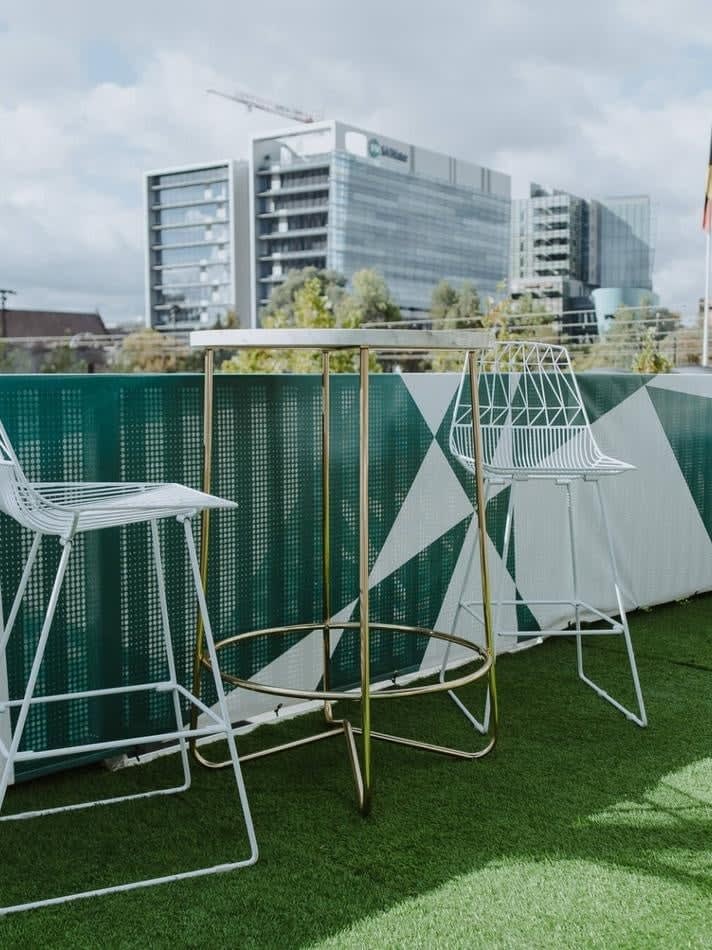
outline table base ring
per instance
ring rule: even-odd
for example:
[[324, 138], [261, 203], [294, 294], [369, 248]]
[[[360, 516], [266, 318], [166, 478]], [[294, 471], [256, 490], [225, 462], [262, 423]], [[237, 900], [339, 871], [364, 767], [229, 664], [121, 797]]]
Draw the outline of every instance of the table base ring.
[[[480, 666], [474, 671], [452, 679], [418, 685], [386, 688], [371, 693], [371, 700], [394, 698], [404, 698], [432, 693], [450, 691], [470, 684], [486, 676], [493, 665], [493, 660], [481, 646], [458, 636], [428, 628], [370, 621], [369, 629], [397, 632], [438, 639], [461, 647], [473, 654], [471, 662], [477, 659], [482, 661]], [[309, 690], [269, 684], [243, 678], [221, 670], [221, 678], [232, 686], [266, 694], [309, 701], [316, 700], [327, 702], [346, 701], [360, 702], [361, 695], [358, 691], [334, 690]], [[332, 630], [359, 629], [360, 625], [358, 621], [346, 622], [331, 622], [285, 625], [250, 631], [222, 639], [215, 644], [216, 652], [236, 644], [263, 636], [276, 636], [297, 632]], [[211, 668], [210, 659], [204, 654], [200, 661], [207, 670]]]
[[[241, 756], [243, 763], [294, 749], [339, 735], [344, 736], [355, 785], [358, 806], [363, 815], [370, 811], [370, 800], [366, 795], [360, 759], [355, 739], [363, 730], [346, 719], [336, 719], [333, 715], [332, 703], [338, 701], [360, 701], [360, 694], [325, 690], [301, 690], [252, 682], [222, 671], [222, 679], [234, 686], [259, 692], [300, 699], [323, 701], [325, 720], [330, 729]], [[375, 622], [369, 622], [369, 628], [431, 637], [455, 644], [467, 649], [483, 663], [473, 672], [445, 682], [415, 686], [389, 688], [372, 693], [371, 698], [401, 698], [429, 693], [449, 691], [476, 681], [486, 676], [492, 667], [492, 660], [481, 646], [456, 636], [427, 628]], [[480, 759], [489, 753], [495, 745], [495, 737], [491, 736], [483, 748], [473, 751], [424, 742], [419, 740], [372, 731], [370, 738], [462, 760]], [[260, 637], [305, 631], [359, 629], [359, 622], [335, 622], [319, 624], [297, 624], [252, 631], [226, 638], [215, 644], [217, 650], [243, 641]], [[228, 764], [209, 761], [201, 755], [200, 760], [209, 767], [220, 768]], [[209, 668], [209, 659], [203, 656], [202, 665]]]

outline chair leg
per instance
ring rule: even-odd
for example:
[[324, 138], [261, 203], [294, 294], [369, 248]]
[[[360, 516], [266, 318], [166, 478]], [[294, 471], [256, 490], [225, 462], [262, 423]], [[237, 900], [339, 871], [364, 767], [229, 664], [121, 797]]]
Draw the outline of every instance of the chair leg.
[[[14, 813], [7, 815], [0, 815], [0, 823], [40, 817], [161, 796], [165, 796], [186, 791], [190, 786], [190, 772], [187, 742], [181, 737], [178, 741], [182, 756], [183, 774], [183, 785], [82, 802]], [[154, 543], [154, 561], [156, 568], [170, 683], [177, 683], [177, 676], [169, 626], [163, 569], [160, 554], [160, 548], [156, 545], [158, 534], [156, 529], [156, 537]], [[2, 650], [0, 655], [5, 661], [5, 647], [11, 633], [39, 546], [41, 535], [37, 534], [34, 540], [0, 643]], [[183, 725], [177, 691], [175, 689], [173, 697], [177, 731], [183, 730]], [[12, 779], [12, 765], [10, 762], [5, 780], [5, 789]], [[2, 808], [2, 798], [0, 798], [0, 811]], [[6, 912], [0, 908], [0, 913]]]
[[38, 552], [42, 536], [38, 531], [34, 536], [31, 547], [6, 623], [0, 618], [0, 655], [4, 656], [5, 650], [14, 626], [19, 610]]
[[564, 481], [563, 486], [566, 492], [567, 518], [568, 520], [572, 582], [572, 600], [574, 605], [575, 617], [577, 669], [580, 678], [583, 674], [583, 657], [580, 612], [580, 604], [578, 578], [573, 510], [573, 501], [570, 481]]
[[[198, 603], [205, 629], [205, 640], [211, 663], [220, 712], [224, 725], [250, 847], [250, 854], [247, 859], [116, 885], [0, 908], [0, 916], [31, 909], [62, 904], [82, 899], [145, 888], [165, 883], [230, 871], [237, 868], [254, 864], [258, 857], [258, 849], [223, 687], [218, 668], [216, 651], [207, 611], [196, 551], [189, 518], [179, 517], [184, 523], [187, 545]], [[25, 723], [29, 710], [73, 542], [63, 541], [64, 548], [55, 580], [23, 700], [19, 707], [19, 712], [8, 755], [0, 779], [0, 809], [6, 792], [13, 760], [19, 748]], [[32, 817], [64, 811], [71, 811], [91, 806], [108, 804], [167, 793], [174, 790], [162, 790], [77, 805], [7, 816], [0, 821]], [[175, 682], [175, 665], [167, 622], [167, 612], [163, 615], [170, 675]], [[159, 549], [155, 565], [159, 571], [159, 592], [162, 614], [165, 608], [165, 598], [160, 592], [162, 585], [162, 568]], [[153, 535], [154, 546], [158, 536], [156, 531]]]
[[[479, 720], [453, 691], [448, 691], [448, 695], [465, 717], [479, 733], [485, 735], [489, 729], [491, 710], [491, 695], [488, 687], [486, 694], [484, 710], [482, 720]], [[453, 621], [453, 630], [455, 629], [462, 609], [464, 609], [467, 583], [477, 547], [478, 537], [476, 526], [476, 512], [473, 518], [473, 541], [463, 578], [463, 585], [459, 594], [458, 603]], [[505, 529], [503, 553], [503, 558], [505, 565], [507, 560], [513, 519], [513, 504], [514, 486], [512, 482], [510, 493]], [[505, 578], [504, 572], [500, 578], [500, 582], [496, 602], [493, 622], [495, 637], [499, 626], [503, 589]], [[447, 665], [452, 645], [448, 643], [445, 651], [439, 676], [440, 682], [444, 682]], [[486, 507], [490, 496], [490, 482], [486, 485], [485, 502]]]
[[[7, 755], [0, 776], [0, 811], [3, 805], [14, 763], [21, 741], [47, 643], [72, 548], [72, 538], [63, 540], [63, 549], [53, 585], [22, 702], [19, 707], [17, 719], [10, 742]], [[37, 552], [38, 541], [36, 537], [23, 576], [24, 588], [29, 577], [28, 564], [30, 569]], [[19, 606], [16, 596], [11, 615], [13, 623]], [[7, 637], [3, 636], [3, 656]], [[10, 621], [7, 626], [11, 630]]]
[[[174, 713], [177, 731], [183, 730], [183, 722], [178, 691], [178, 680], [171, 634], [165, 586], [165, 581], [157, 522], [153, 519], [150, 524], [154, 564], [158, 590], [166, 656], [170, 681], [173, 686], [172, 694]], [[182, 735], [178, 740], [180, 750], [184, 780], [181, 786], [170, 791], [178, 792], [186, 791], [191, 785], [191, 776], [188, 749], [186, 739]]]
[[249, 859], [220, 866], [214, 870], [228, 871], [240, 867], [253, 864], [257, 861], [259, 854], [255, 833], [230, 716], [223, 684], [219, 668], [217, 655], [205, 597], [190, 519], [186, 517], [181, 517], [184, 526], [186, 541], [200, 613], [203, 621], [205, 644], [208, 654], [221, 717], [224, 723], [227, 743], [244, 820], [250, 845], [250, 855]]
[[641, 727], [647, 726], [647, 716], [640, 684], [633, 646], [618, 577], [618, 572], [607, 513], [600, 486], [600, 482], [596, 480], [596, 490], [608, 548], [612, 576], [626, 649], [638, 707], [638, 713], [633, 712], [611, 696], [585, 674], [583, 663], [583, 654], [580, 643], [581, 637], [577, 635], [577, 658], [579, 678], [601, 697], [625, 715], [627, 719]]
[[[13, 630], [17, 616], [38, 552], [42, 536], [38, 531], [34, 536], [28, 557], [23, 569], [20, 581], [11, 606], [7, 621], [4, 620], [4, 612], [2, 600], [0, 595], [0, 663], [2, 667], [0, 671], [0, 689], [7, 689], [7, 663], [6, 648]], [[10, 709], [6, 709], [4, 713], [0, 711], [0, 740], [8, 746], [12, 736]], [[8, 784], [13, 780], [13, 768], [10, 764], [7, 779]], [[2, 807], [2, 802], [0, 798], [0, 811]], [[0, 762], [3, 756], [0, 751]]]

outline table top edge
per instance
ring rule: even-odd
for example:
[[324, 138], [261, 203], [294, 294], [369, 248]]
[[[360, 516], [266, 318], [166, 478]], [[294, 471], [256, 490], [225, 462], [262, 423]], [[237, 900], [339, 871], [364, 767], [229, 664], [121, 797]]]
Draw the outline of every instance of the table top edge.
[[488, 331], [478, 330], [344, 329], [290, 329], [245, 329], [199, 330], [190, 332], [190, 347], [195, 348], [276, 348], [344, 349], [365, 348], [381, 351], [388, 350], [408, 351], [419, 350], [476, 350], [492, 346], [494, 342], [494, 335]]

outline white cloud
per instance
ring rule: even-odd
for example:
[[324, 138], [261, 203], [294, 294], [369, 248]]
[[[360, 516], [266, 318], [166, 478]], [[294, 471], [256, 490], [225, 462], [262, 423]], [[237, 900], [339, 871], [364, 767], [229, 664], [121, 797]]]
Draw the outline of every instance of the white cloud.
[[[659, 240], [656, 281], [665, 299], [690, 305], [702, 293], [700, 210], [712, 109], [712, 7], [707, 0], [678, 0], [672, 17], [668, 0], [601, 0], [593, 6], [550, 0], [535, 4], [521, 0], [445, 0], [420, 10], [404, 0], [274, 2], [267, 5], [219, 0], [203, 10], [187, 0], [128, 0], [113, 6], [82, 0], [59, 4], [25, 0], [0, 25], [0, 283], [20, 289], [17, 305], [42, 305], [61, 300], [64, 306], [98, 306], [111, 320], [141, 312], [143, 299], [142, 174], [148, 168], [244, 155], [249, 131], [283, 126], [283, 121], [204, 94], [204, 89], [245, 87], [259, 94], [358, 123], [511, 172], [519, 190], [530, 180], [540, 180], [585, 195], [647, 192], [656, 202]], [[114, 62], [104, 75], [97, 60], [108, 43]]]

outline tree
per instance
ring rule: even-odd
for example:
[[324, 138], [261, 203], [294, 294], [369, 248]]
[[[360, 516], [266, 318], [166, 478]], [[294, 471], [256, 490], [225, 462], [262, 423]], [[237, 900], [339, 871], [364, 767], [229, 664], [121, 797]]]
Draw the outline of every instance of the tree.
[[61, 344], [50, 349], [40, 368], [40, 373], [85, 373], [87, 370], [87, 362], [79, 358], [68, 344]]
[[655, 336], [655, 331], [653, 327], [649, 327], [645, 334], [640, 351], [634, 359], [631, 368], [633, 372], [644, 373], [669, 373], [673, 364], [659, 351], [659, 343]]
[[[517, 298], [505, 297], [491, 305], [487, 312], [483, 314], [479, 294], [471, 282], [464, 282], [458, 290], [444, 279], [433, 290], [430, 309], [434, 328], [456, 328], [483, 329], [492, 331], [498, 340], [524, 339], [531, 338], [538, 339], [547, 334], [547, 328], [555, 319], [554, 314], [542, 310], [538, 301], [529, 293]], [[432, 361], [432, 368], [438, 371], [451, 371], [462, 367], [462, 358], [457, 354], [437, 354]]]
[[400, 309], [393, 299], [384, 277], [374, 269], [366, 268], [355, 273], [351, 280], [351, 291], [343, 295], [336, 306], [338, 325], [345, 327], [355, 327], [365, 323], [388, 323], [398, 321], [401, 316]]
[[223, 320], [218, 313], [212, 328], [213, 329], [234, 329], [239, 327], [239, 319], [237, 313], [234, 309], [228, 309]]
[[[293, 295], [286, 306], [263, 316], [263, 326], [269, 329], [290, 328], [305, 329], [345, 327], [344, 318], [355, 319], [357, 315], [355, 310], [344, 311], [341, 307], [335, 309], [328, 291], [328, 286], [314, 268], [308, 268], [314, 273], [304, 281], [292, 280]], [[282, 372], [305, 373], [321, 371], [321, 354], [312, 350], [295, 349], [291, 350], [240, 350], [220, 365], [221, 371], [243, 373], [259, 373]], [[358, 367], [358, 354], [353, 351], [342, 351], [331, 354], [331, 368], [336, 372], [356, 372]], [[371, 371], [380, 372], [380, 366], [372, 355], [370, 366]], [[345, 326], [357, 326], [359, 323], [350, 323]]]
[[19, 346], [12, 346], [4, 341], [0, 341], [0, 374], [8, 374], [31, 373], [33, 369], [32, 359], [27, 350]]
[[[679, 330], [681, 316], [665, 308], [653, 308], [643, 300], [638, 308], [620, 307], [604, 334], [586, 353], [576, 354], [575, 363], [577, 369], [604, 368], [631, 369], [638, 372], [667, 372], [671, 362], [661, 353], [661, 346], [672, 348], [672, 340], [666, 339]], [[638, 368], [653, 365], [657, 362], [668, 367], [660, 370]]]
[[455, 317], [457, 326], [473, 326], [482, 321], [481, 303], [479, 294], [475, 286], [470, 281], [465, 281], [462, 285], [459, 292], [456, 307], [455, 309], [456, 313]]
[[526, 293], [516, 298], [509, 296], [494, 304], [485, 318], [484, 325], [496, 331], [497, 339], [505, 340], [518, 339], [538, 339], [550, 333], [555, 314], [543, 309], [541, 303], [530, 294]]
[[344, 276], [333, 271], [320, 269], [312, 266], [302, 269], [289, 271], [284, 281], [273, 289], [268, 302], [261, 312], [261, 322], [263, 326], [268, 326], [271, 319], [275, 318], [287, 320], [286, 326], [294, 326], [293, 317], [293, 311], [295, 295], [308, 281], [318, 280], [321, 295], [325, 297], [330, 308], [335, 311], [339, 303], [346, 292], [346, 280]]
[[169, 335], [147, 328], [131, 333], [125, 337], [113, 362], [114, 369], [119, 372], [175, 372], [199, 368], [199, 356], [191, 352], [188, 346]]
[[674, 365], [682, 366], [699, 365], [701, 361], [702, 339], [702, 324], [701, 319], [697, 326], [689, 326], [681, 327], [671, 335], [669, 350]]
[[[430, 311], [433, 329], [454, 329], [459, 328], [478, 329], [482, 327], [484, 318], [481, 312], [481, 303], [478, 291], [471, 282], [465, 281], [458, 289], [446, 279], [442, 279], [434, 288], [431, 297]], [[463, 360], [460, 353], [437, 352], [433, 356], [430, 364], [432, 369], [439, 372], [455, 371], [461, 368]]]
[[475, 286], [470, 281], [464, 281], [459, 288], [454, 287], [448, 280], [444, 279], [432, 290], [430, 311], [433, 321], [433, 328], [474, 328], [482, 326], [483, 317], [480, 296]]
[[443, 278], [434, 288], [432, 292], [431, 299], [430, 313], [433, 319], [434, 326], [437, 321], [441, 323], [453, 318], [456, 311], [459, 298], [458, 290], [447, 280]]

